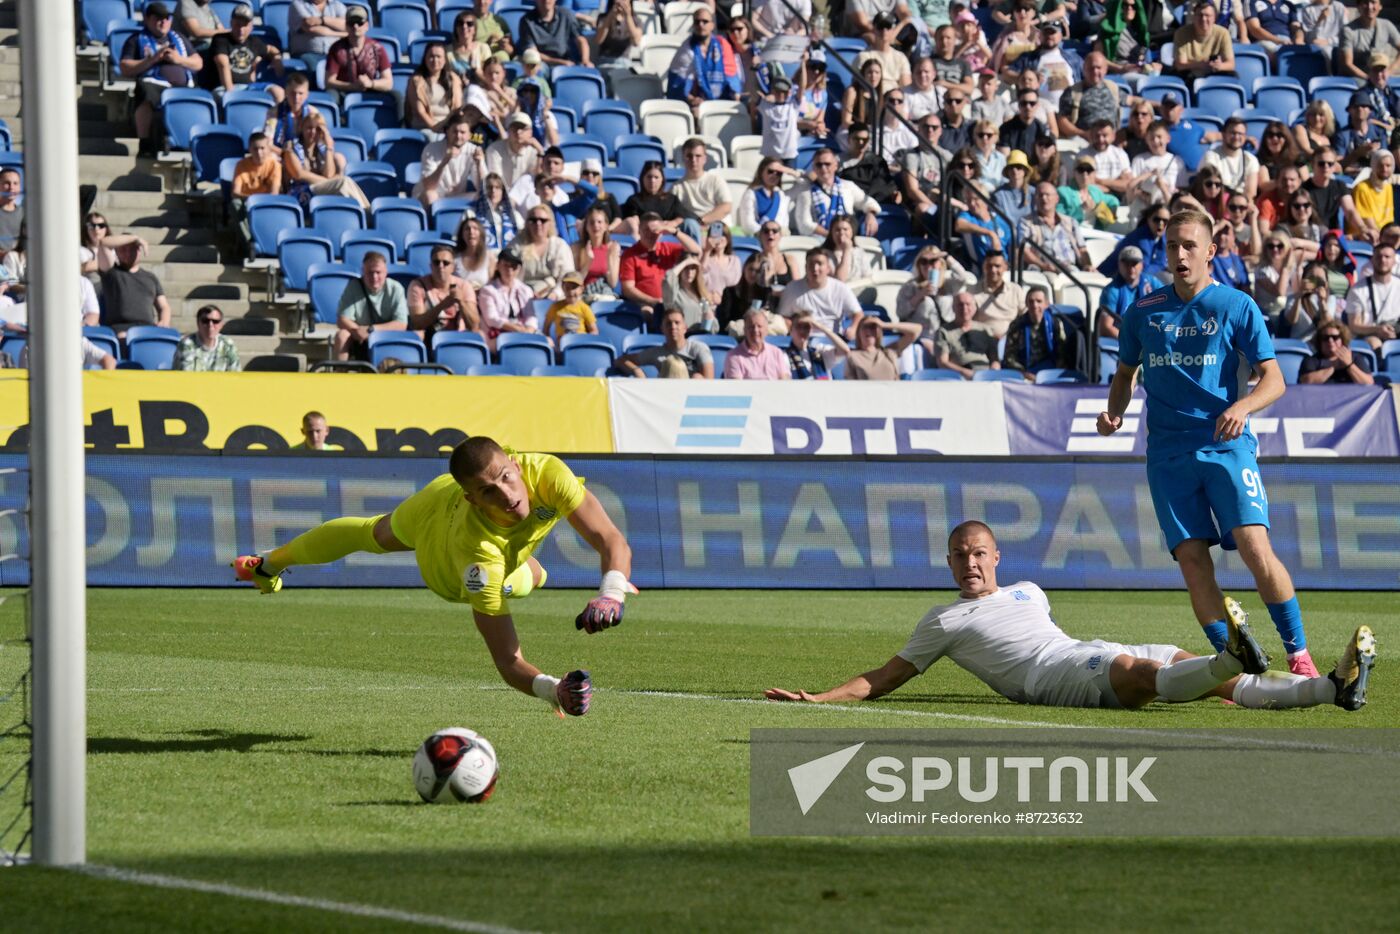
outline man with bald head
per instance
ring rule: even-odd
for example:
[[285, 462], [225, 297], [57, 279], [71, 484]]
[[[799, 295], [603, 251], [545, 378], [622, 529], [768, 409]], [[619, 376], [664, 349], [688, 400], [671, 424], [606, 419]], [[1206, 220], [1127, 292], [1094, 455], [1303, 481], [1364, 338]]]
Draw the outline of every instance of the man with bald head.
[[1060, 138], [1075, 137], [1089, 141], [1091, 129], [1098, 121], [1109, 120], [1116, 127], [1120, 121], [1121, 106], [1129, 106], [1138, 99], [1121, 92], [1118, 84], [1107, 80], [1108, 62], [1103, 53], [1094, 51], [1084, 58], [1082, 79], [1071, 86], [1060, 96], [1057, 122]]
[[820, 694], [772, 688], [764, 693], [769, 700], [817, 703], [872, 700], [895, 690], [945, 656], [1013, 702], [1063, 707], [1138, 709], [1158, 700], [1184, 702], [1211, 696], [1227, 698], [1244, 707], [1276, 709], [1334, 704], [1349, 711], [1364, 706], [1366, 685], [1376, 652], [1370, 627], [1360, 626], [1329, 676], [1313, 678], [1267, 671], [1268, 661], [1245, 622], [1233, 621], [1226, 647], [1213, 657], [1198, 657], [1169, 644], [1134, 645], [1073, 639], [1055, 623], [1046, 594], [1035, 584], [1024, 580], [1002, 589], [996, 575], [1001, 556], [993, 530], [984, 523], [973, 519], [959, 524], [949, 536], [947, 562], [958, 590], [957, 600], [931, 609], [917, 625], [905, 646], [884, 664]]

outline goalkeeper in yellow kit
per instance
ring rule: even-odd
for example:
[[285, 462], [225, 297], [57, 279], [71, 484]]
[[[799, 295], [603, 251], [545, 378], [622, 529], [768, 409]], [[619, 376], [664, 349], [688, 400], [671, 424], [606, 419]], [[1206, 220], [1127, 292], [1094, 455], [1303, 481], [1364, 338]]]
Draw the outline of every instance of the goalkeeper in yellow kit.
[[576, 626], [591, 634], [621, 623], [626, 595], [637, 591], [630, 583], [631, 549], [597, 499], [559, 458], [545, 454], [518, 454], [485, 437], [472, 437], [457, 446], [450, 457], [449, 471], [397, 506], [390, 514], [367, 518], [347, 517], [332, 520], [263, 555], [243, 555], [232, 562], [237, 576], [268, 595], [282, 589], [282, 571], [296, 565], [331, 563], [355, 552], [414, 551], [421, 576], [429, 588], [447, 601], [471, 604], [475, 622], [504, 681], [512, 687], [538, 697], [570, 715], [583, 715], [589, 707], [592, 689], [588, 671], [572, 671], [561, 680], [544, 674], [524, 659], [506, 600], [522, 598], [545, 583], [548, 574], [532, 554], [562, 517], [601, 555], [601, 588], [576, 619]]

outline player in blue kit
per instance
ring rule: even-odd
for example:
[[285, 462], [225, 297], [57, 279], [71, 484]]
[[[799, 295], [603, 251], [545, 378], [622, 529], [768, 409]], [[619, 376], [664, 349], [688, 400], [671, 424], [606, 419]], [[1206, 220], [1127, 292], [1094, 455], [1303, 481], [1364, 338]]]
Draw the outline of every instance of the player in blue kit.
[[[1318, 674], [1306, 644], [1302, 620], [1291, 577], [1270, 545], [1267, 496], [1256, 459], [1257, 441], [1249, 426], [1248, 417], [1279, 399], [1286, 388], [1260, 308], [1248, 294], [1212, 280], [1210, 272], [1215, 250], [1212, 219], [1201, 212], [1186, 210], [1171, 216], [1167, 231], [1168, 268], [1174, 276], [1173, 286], [1140, 298], [1125, 312], [1120, 330], [1120, 361], [1109, 391], [1108, 408], [1098, 416], [1097, 429], [1105, 437], [1120, 429], [1139, 367], [1147, 400], [1147, 476], [1158, 520], [1185, 580], [1196, 616], [1217, 651], [1225, 646], [1227, 626], [1222, 615], [1242, 622], [1243, 609], [1219, 590], [1209, 549], [1212, 544], [1239, 551], [1284, 643], [1290, 672], [1310, 678]], [[1252, 392], [1247, 383], [1253, 369], [1261, 375]]]

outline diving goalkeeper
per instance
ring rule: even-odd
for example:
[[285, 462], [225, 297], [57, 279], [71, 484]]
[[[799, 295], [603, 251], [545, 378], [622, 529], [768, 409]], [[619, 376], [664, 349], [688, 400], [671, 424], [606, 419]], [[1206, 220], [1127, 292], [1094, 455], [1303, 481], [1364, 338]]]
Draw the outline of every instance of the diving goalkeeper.
[[581, 716], [589, 709], [592, 687], [588, 671], [572, 671], [561, 680], [542, 673], [524, 658], [506, 600], [523, 598], [546, 583], [548, 573], [532, 555], [562, 516], [600, 554], [602, 575], [600, 590], [576, 619], [576, 626], [591, 634], [621, 623], [626, 595], [637, 591], [630, 583], [631, 549], [598, 500], [564, 462], [552, 455], [515, 452], [479, 435], [457, 445], [450, 458], [449, 471], [397, 506], [391, 513], [370, 518], [344, 517], [327, 522], [264, 554], [242, 555], [232, 562], [238, 579], [253, 583], [264, 595], [281, 591], [283, 571], [293, 566], [330, 563], [357, 552], [382, 553], [413, 550], [424, 584], [446, 601], [471, 604], [475, 623], [503, 680], [517, 690], [534, 695], [570, 715]]

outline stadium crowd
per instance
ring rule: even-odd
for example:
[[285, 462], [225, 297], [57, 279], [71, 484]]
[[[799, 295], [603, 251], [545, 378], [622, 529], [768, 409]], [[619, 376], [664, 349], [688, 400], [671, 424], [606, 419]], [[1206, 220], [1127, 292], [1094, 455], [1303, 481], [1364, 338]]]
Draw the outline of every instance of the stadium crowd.
[[[1400, 33], [1379, 1], [1197, 0], [1175, 9], [1155, 0], [1009, 0], [970, 6], [962, 0], [753, 0], [749, 3], [515, 0], [379, 0], [378, 4], [315, 0], [260, 4], [150, 0], [113, 66], [136, 86], [134, 125], [147, 153], [166, 148], [173, 88], [204, 88], [231, 113], [234, 101], [262, 100], [266, 113], [244, 127], [242, 157], [226, 178], [229, 210], [249, 260], [281, 254], [258, 239], [256, 211], [269, 195], [294, 198], [311, 233], [331, 205], [358, 216], [365, 231], [331, 238], [332, 254], [352, 267], [329, 319], [337, 359], [369, 359], [377, 331], [435, 344], [442, 332], [472, 332], [494, 353], [518, 333], [539, 335], [557, 350], [615, 328], [652, 334], [620, 343], [614, 373], [693, 378], [954, 378], [1083, 379], [1093, 345], [1111, 356], [1121, 315], [1134, 299], [1169, 284], [1164, 233], [1171, 212], [1195, 206], [1216, 219], [1214, 278], [1256, 297], [1282, 350], [1308, 345], [1286, 372], [1299, 382], [1369, 382], [1383, 372], [1400, 324], [1395, 170], [1400, 141]], [[141, 245], [88, 214], [82, 253], [113, 329], [170, 322], [160, 283], [139, 268]], [[427, 234], [373, 237], [390, 210], [356, 166], [402, 139], [412, 146], [392, 185], [394, 211], [410, 198]], [[223, 314], [210, 305], [177, 356], [186, 368], [237, 367], [216, 332]], [[626, 104], [623, 87], [650, 69], [664, 98]], [[353, 139], [345, 114], [375, 103], [376, 139]], [[0, 172], [0, 236], [24, 253]], [[404, 8], [419, 8], [429, 29], [404, 32]]]

